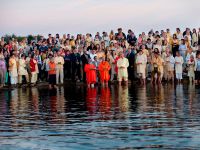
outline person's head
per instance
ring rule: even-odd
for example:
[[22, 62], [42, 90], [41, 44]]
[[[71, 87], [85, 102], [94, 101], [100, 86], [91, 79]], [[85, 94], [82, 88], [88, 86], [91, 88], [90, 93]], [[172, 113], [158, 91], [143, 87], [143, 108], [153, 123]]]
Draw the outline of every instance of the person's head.
[[194, 56], [192, 54], [190, 57], [190, 60], [194, 61], [192, 60], [194, 60]]
[[185, 40], [183, 39], [181, 39], [181, 44], [185, 45], [183, 44], [185, 44]]
[[95, 55], [94, 60], [97, 61], [97, 56], [96, 57]]
[[88, 64], [91, 64], [92, 63], [92, 59], [90, 58], [88, 58]]
[[166, 53], [169, 53], [170, 51], [170, 47], [168, 45], [166, 48]]
[[180, 33], [180, 28], [176, 28], [176, 32], [179, 33]]
[[180, 57], [178, 56], [180, 56], [180, 52], [178, 50], [176, 53], [176, 56]]
[[130, 54], [132, 50], [132, 48], [129, 44], [128, 51]]
[[31, 58], [34, 59], [35, 58], [35, 54], [33, 54], [35, 53], [31, 54]]
[[54, 57], [51, 55], [49, 58], [51, 63], [54, 63]]
[[78, 51], [79, 50], [75, 49], [74, 48], [73, 53], [78, 53]]
[[128, 34], [131, 34], [132, 30], [130, 28], [128, 31]]
[[120, 58], [124, 58], [124, 56], [123, 52], [119, 52], [119, 54], [118, 54]]
[[198, 53], [197, 58], [200, 59], [200, 53]]
[[148, 45], [149, 44], [151, 43], [151, 39], [149, 37], [147, 40]]
[[25, 59], [25, 54], [22, 54], [21, 57], [21, 59]]
[[142, 49], [139, 49], [138, 53], [140, 54], [138, 55], [142, 55], [143, 53]]
[[177, 35], [175, 34], [173, 34], [173, 39], [177, 39]]
[[160, 49], [156, 48], [154, 50], [154, 56], [157, 57], [159, 56], [159, 50]]
[[118, 28], [118, 33], [122, 33], [122, 28]]
[[196, 33], [196, 29], [194, 27], [193, 32], [194, 33]]
[[142, 45], [141, 48], [143, 50], [146, 48], [145, 45]]
[[170, 33], [170, 29], [166, 29], [166, 32], [169, 33]]

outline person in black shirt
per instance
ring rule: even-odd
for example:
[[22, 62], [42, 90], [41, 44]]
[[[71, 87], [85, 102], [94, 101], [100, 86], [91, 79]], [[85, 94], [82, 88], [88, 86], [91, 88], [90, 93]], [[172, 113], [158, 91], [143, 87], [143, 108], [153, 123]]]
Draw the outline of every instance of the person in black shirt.
[[66, 52], [65, 50], [64, 62], [65, 60], [64, 67], [64, 75], [65, 79], [70, 79], [71, 77], [71, 57], [70, 52], [68, 49]]
[[127, 37], [127, 41], [131, 46], [135, 46], [135, 45], [137, 41], [137, 39], [133, 32], [134, 31], [129, 30], [128, 33]]
[[132, 83], [134, 79], [134, 72], [135, 68], [134, 70], [135, 60], [135, 55], [133, 51], [131, 46], [128, 47], [128, 52], [126, 56], [127, 60], [128, 58], [129, 63], [128, 72], [128, 76], [131, 81]]
[[91, 57], [87, 54], [87, 50], [84, 50], [83, 54], [81, 56], [82, 65], [83, 77], [83, 82], [86, 82], [86, 74], [84, 70], [85, 66], [85, 64], [88, 64], [88, 59]]
[[[72, 77], [71, 77], [73, 81], [77, 81], [80, 82], [81, 78], [81, 66], [80, 61], [81, 63], [81, 57], [77, 50], [78, 49], [74, 49], [72, 54], [71, 55], [72, 70]], [[78, 76], [78, 81], [77, 79]]]

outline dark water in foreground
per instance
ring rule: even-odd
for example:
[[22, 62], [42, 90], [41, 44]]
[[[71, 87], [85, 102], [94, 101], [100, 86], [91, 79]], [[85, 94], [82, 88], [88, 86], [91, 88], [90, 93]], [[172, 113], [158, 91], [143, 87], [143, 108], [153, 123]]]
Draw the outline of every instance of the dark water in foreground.
[[176, 85], [178, 86], [166, 85], [154, 88], [149, 84], [146, 88], [133, 86], [119, 88], [118, 86], [112, 86], [108, 88], [102, 88], [88, 89], [82, 86], [62, 87], [54, 91], [50, 91], [46, 89], [29, 88], [25, 89], [17, 89], [10, 91], [0, 91], [0, 150], [54, 150], [77, 149], [83, 150], [86, 149], [163, 149], [200, 149], [200, 87], [193, 85]]

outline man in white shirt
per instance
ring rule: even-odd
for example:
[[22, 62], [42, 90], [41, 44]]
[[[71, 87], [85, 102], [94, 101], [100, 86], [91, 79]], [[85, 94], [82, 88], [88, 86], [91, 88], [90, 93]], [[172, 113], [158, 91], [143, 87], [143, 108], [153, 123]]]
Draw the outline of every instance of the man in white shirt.
[[129, 62], [127, 58], [125, 58], [123, 52], [119, 52], [119, 57], [120, 57], [117, 62], [118, 72], [118, 77], [119, 85], [121, 85], [121, 81], [124, 80], [125, 84], [128, 85], [128, 73], [127, 69], [129, 65]]
[[64, 59], [61, 55], [61, 52], [58, 51], [57, 55], [58, 53], [57, 57], [56, 55], [54, 62], [55, 60], [56, 68], [56, 83], [59, 84], [59, 76], [60, 78], [60, 83], [63, 84], [63, 77], [64, 79], [63, 75], [63, 71]]
[[94, 57], [96, 57], [97, 56], [96, 51], [95, 49], [91, 50], [90, 49], [89, 55], [92, 61], [94, 61]]

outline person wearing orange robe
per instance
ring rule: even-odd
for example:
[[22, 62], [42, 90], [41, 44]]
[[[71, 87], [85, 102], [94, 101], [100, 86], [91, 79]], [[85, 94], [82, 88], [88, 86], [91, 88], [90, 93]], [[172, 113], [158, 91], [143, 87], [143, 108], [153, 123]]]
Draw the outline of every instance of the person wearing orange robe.
[[84, 70], [86, 73], [86, 79], [88, 87], [91, 87], [89, 86], [94, 87], [94, 85], [96, 82], [96, 68], [94, 64], [92, 64], [92, 60], [90, 59], [89, 58], [89, 63], [87, 64], [85, 64]]
[[108, 86], [108, 82], [110, 78], [109, 71], [111, 69], [110, 65], [107, 61], [103, 60], [102, 61], [101, 63], [100, 63], [98, 68], [100, 73], [100, 80], [103, 87], [105, 83], [107, 87]]

